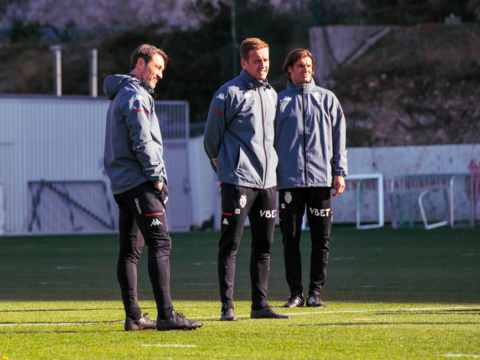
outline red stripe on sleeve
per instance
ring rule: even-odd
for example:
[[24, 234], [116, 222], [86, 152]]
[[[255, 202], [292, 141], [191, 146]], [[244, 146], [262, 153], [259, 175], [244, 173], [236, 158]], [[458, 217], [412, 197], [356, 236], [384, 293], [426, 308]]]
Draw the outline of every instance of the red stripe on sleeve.
[[162, 212], [157, 213], [148, 214], [144, 215], [147, 217], [161, 215], [165, 214]]
[[224, 115], [224, 113], [214, 110], [210, 110], [211, 112], [216, 113], [223, 115]]
[[233, 214], [229, 213], [222, 212], [223, 215], [232, 216], [232, 215]]
[[148, 115], [148, 111], [144, 110], [138, 110], [134, 111], [134, 113], [143, 112], [147, 113]]

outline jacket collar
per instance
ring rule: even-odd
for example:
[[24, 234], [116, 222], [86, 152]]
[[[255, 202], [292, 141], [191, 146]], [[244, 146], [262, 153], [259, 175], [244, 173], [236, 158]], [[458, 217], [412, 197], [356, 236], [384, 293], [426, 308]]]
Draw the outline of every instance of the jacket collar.
[[315, 87], [315, 83], [313, 77], [309, 83], [305, 84], [293, 84], [290, 79], [287, 82], [287, 90], [291, 92], [298, 93], [308, 93], [312, 91]]
[[129, 75], [140, 85], [155, 99], [156, 97], [156, 95], [153, 89], [145, 82], [139, 78], [135, 75], [130, 73]]
[[267, 89], [271, 88], [271, 85], [269, 84], [267, 80], [265, 82], [261, 82], [253, 78], [247, 71], [243, 69], [239, 75], [239, 79], [244, 83], [246, 88], [250, 90], [251, 89], [262, 87], [266, 87]]

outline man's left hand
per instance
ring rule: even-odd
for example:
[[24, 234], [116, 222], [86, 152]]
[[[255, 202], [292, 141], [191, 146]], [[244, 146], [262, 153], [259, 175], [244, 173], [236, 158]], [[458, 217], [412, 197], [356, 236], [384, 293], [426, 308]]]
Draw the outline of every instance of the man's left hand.
[[335, 197], [342, 193], [344, 191], [345, 187], [345, 181], [343, 176], [336, 176], [334, 177], [333, 186], [336, 192], [331, 196]]

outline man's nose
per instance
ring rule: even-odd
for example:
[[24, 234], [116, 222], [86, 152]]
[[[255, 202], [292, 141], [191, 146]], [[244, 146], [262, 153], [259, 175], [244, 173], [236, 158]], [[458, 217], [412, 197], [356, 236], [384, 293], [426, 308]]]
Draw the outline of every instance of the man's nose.
[[163, 78], [163, 73], [164, 72], [160, 71], [159, 72], [157, 75], [158, 78], [161, 79]]

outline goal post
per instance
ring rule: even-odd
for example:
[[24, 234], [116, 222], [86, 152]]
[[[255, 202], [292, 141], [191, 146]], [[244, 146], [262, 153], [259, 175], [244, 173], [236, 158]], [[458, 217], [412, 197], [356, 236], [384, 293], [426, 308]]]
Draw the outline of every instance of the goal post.
[[[350, 175], [345, 178], [347, 182], [355, 180], [357, 181], [356, 188], [356, 229], [372, 229], [384, 227], [384, 187], [383, 174], [379, 173], [371, 173], [369, 174], [362, 174]], [[377, 206], [378, 222], [368, 223], [362, 223], [362, 201], [365, 194], [365, 183], [368, 181], [374, 181], [376, 184], [375, 188], [376, 192]]]
[[41, 180], [28, 182], [30, 197], [30, 217], [28, 227], [29, 233], [62, 233], [66, 234], [79, 233], [92, 233], [113, 232], [116, 228], [114, 213], [105, 182], [101, 181], [52, 181]]
[[390, 195], [392, 207], [392, 224], [393, 228], [407, 227], [412, 228], [418, 223], [422, 224], [424, 228], [428, 230], [448, 225], [453, 228], [465, 226], [474, 228], [475, 221], [474, 181], [471, 173], [445, 173], [443, 174], [411, 174], [394, 177], [390, 185]]

